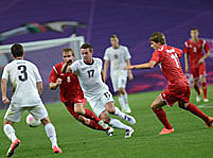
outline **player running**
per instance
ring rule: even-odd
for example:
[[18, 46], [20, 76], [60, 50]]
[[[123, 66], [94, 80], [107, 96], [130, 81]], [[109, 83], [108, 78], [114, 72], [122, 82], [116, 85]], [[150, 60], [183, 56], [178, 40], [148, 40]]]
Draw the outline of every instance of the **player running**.
[[110, 66], [110, 75], [114, 91], [115, 92], [117, 92], [118, 98], [122, 111], [127, 113], [131, 113], [131, 111], [130, 107], [128, 103], [128, 98], [127, 93], [125, 89], [127, 81], [127, 75], [130, 81], [134, 78], [133, 77], [131, 70], [125, 71], [127, 70], [123, 70], [123, 66], [124, 67], [127, 65], [131, 65], [130, 62], [130, 60], [131, 56], [127, 47], [122, 45], [119, 45], [119, 40], [117, 36], [116, 35], [112, 35], [110, 38], [110, 41], [112, 46], [106, 49], [104, 57], [105, 63], [104, 62], [104, 66], [103, 77], [105, 82], [107, 78], [107, 73], [109, 65], [109, 61], [111, 63]]
[[213, 118], [207, 116], [195, 105], [189, 102], [190, 96], [190, 89], [188, 81], [182, 70], [178, 57], [182, 57], [182, 50], [177, 48], [166, 45], [166, 40], [164, 35], [160, 32], [156, 32], [151, 35], [150, 40], [151, 47], [155, 50], [150, 61], [147, 63], [136, 65], [127, 66], [124, 68], [125, 70], [134, 69], [151, 69], [155, 67], [153, 66], [159, 65], [161, 69], [163, 74], [168, 82], [168, 88], [161, 93], [152, 103], [151, 107], [153, 111], [164, 126], [163, 130], [158, 134], [160, 135], [172, 133], [174, 132], [174, 129], [168, 121], [166, 114], [162, 107], [168, 104], [168, 105], [172, 106], [176, 102], [178, 102], [179, 107], [190, 112], [199, 117], [206, 123], [207, 127], [211, 127], [213, 120]]
[[[199, 102], [201, 101], [200, 93], [199, 80], [200, 79], [202, 87], [203, 93], [203, 101], [205, 102], [209, 102], [209, 100], [207, 97], [207, 92], [206, 73], [206, 68], [205, 61], [210, 55], [210, 49], [206, 41], [197, 37], [199, 36], [199, 32], [197, 28], [192, 28], [190, 32], [191, 34], [191, 39], [186, 41], [184, 44], [185, 60], [185, 70], [187, 73], [189, 69], [188, 62], [188, 57], [189, 59], [191, 73], [193, 77], [193, 86], [197, 93], [196, 101]], [[206, 54], [204, 55], [203, 51], [205, 51]]]
[[83, 92], [81, 89], [78, 78], [77, 77], [74, 73], [62, 73], [61, 71], [63, 64], [69, 64], [71, 65], [74, 61], [74, 53], [72, 49], [71, 48], [67, 48], [65, 49], [64, 49], [62, 54], [63, 62], [61, 62], [53, 66], [49, 79], [49, 85], [50, 89], [55, 90], [56, 90], [59, 85], [60, 89], [60, 98], [61, 100], [65, 105], [67, 109], [73, 117], [81, 122], [85, 125], [93, 129], [101, 130], [106, 132], [109, 136], [111, 136], [113, 132], [113, 128], [110, 127], [101, 120], [90, 110], [86, 108], [85, 107], [86, 103], [86, 99], [84, 97]]
[[16, 137], [15, 130], [13, 127], [13, 124], [20, 121], [23, 111], [27, 110], [33, 115], [35, 119], [41, 120], [42, 123], [45, 129], [46, 133], [50, 140], [52, 144], [52, 148], [54, 153], [63, 153], [59, 147], [58, 148], [56, 135], [55, 128], [50, 121], [47, 111], [40, 98], [42, 92], [43, 86], [41, 77], [37, 68], [34, 64], [24, 59], [24, 53], [22, 45], [18, 44], [14, 44], [11, 48], [11, 53], [14, 60], [10, 63], [5, 66], [2, 77], [1, 83], [2, 101], [4, 104], [8, 104], [10, 102], [6, 95], [7, 93], [7, 82], [10, 78], [13, 88], [14, 92], [11, 101], [10, 105], [5, 115], [3, 123], [4, 125], [3, 130], [6, 135], [12, 142], [12, 143], [6, 155], [7, 157], [11, 157], [14, 153], [17, 148], [22, 142]]
[[131, 137], [134, 132], [133, 128], [124, 124], [118, 120], [110, 117], [108, 113], [118, 116], [123, 119], [132, 124], [135, 124], [136, 122], [134, 118], [122, 112], [118, 108], [114, 106], [114, 101], [112, 97], [112, 95], [109, 91], [108, 86], [103, 82], [101, 72], [102, 74], [102, 60], [98, 58], [94, 58], [93, 55], [93, 48], [90, 44], [86, 43], [81, 46], [81, 52], [83, 59], [81, 60], [76, 61], [71, 65], [67, 68], [67, 64], [63, 69], [63, 71], [72, 72], [76, 72], [77, 75], [79, 79], [81, 87], [84, 93], [85, 98], [86, 98], [94, 112], [99, 118], [108, 123], [114, 127], [125, 130], [125, 138], [127, 138]]

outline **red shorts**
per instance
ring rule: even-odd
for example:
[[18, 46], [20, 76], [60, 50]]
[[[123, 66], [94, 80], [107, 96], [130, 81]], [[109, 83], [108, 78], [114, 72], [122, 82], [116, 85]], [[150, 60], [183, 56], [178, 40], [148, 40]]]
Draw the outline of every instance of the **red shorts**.
[[206, 66], [204, 62], [203, 64], [202, 64], [197, 67], [192, 67], [191, 69], [191, 73], [193, 77], [193, 79], [199, 78], [200, 76], [205, 75], [206, 75]]
[[185, 87], [177, 88], [173, 88], [175, 89], [169, 88], [167, 89], [162, 92], [161, 95], [162, 100], [166, 102], [167, 104], [171, 106], [176, 102], [178, 101], [178, 102], [182, 101], [185, 102], [189, 102], [190, 98], [190, 95], [191, 91], [189, 86], [183, 86]]
[[72, 115], [74, 115], [72, 116], [76, 119], [78, 119], [79, 115], [78, 113], [74, 112], [74, 104], [82, 104], [82, 103], [86, 105], [86, 99], [80, 96], [81, 97], [75, 97], [72, 101], [64, 103], [67, 109], [70, 113]]

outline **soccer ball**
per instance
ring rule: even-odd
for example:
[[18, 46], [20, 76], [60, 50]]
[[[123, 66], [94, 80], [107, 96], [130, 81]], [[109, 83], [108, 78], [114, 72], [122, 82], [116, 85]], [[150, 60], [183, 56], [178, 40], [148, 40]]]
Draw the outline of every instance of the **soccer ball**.
[[26, 118], [26, 122], [28, 126], [29, 125], [31, 127], [36, 127], [40, 125], [41, 123], [41, 121], [40, 120], [36, 120], [31, 114], [28, 114]]

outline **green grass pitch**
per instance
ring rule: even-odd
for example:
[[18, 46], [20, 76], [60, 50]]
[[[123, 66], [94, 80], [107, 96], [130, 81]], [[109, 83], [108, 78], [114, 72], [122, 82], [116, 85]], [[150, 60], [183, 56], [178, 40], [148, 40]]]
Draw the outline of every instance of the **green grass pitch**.
[[[176, 103], [172, 108], [168, 107], [164, 108], [167, 114], [169, 120], [175, 129], [175, 133], [164, 136], [158, 136], [158, 134], [161, 130], [162, 126], [150, 108], [150, 105], [155, 98], [160, 92], [155, 92], [141, 93], [129, 95], [129, 102], [133, 110], [132, 115], [137, 119], [137, 124], [133, 126], [135, 130], [135, 133], [131, 139], [124, 139], [124, 131], [116, 129], [113, 136], [109, 137], [103, 132], [90, 129], [78, 122], [72, 117], [61, 103], [48, 105], [47, 106], [52, 123], [55, 125], [59, 144], [63, 151], [63, 154], [56, 154], [52, 153], [51, 145], [42, 126], [35, 128], [28, 127], [25, 123], [25, 119], [27, 112], [24, 113], [20, 123], [15, 124], [16, 134], [18, 136], [22, 143], [17, 150], [13, 158], [52, 158], [56, 157], [61, 158], [137, 158], [167, 158], [213, 158], [213, 127], [208, 129], [202, 120], [192, 115], [191, 113], [178, 108]], [[201, 102], [199, 104], [201, 109], [208, 115], [213, 116], [213, 86], [208, 86], [208, 94], [210, 101], [208, 104]], [[1, 122], [0, 127], [0, 158], [5, 157], [6, 152], [11, 142], [6, 137], [3, 132]], [[195, 93], [193, 89], [192, 92], [191, 102], [195, 104]], [[0, 110], [0, 118], [2, 123], [5, 110]], [[115, 97], [116, 105], [118, 105], [117, 99]]]

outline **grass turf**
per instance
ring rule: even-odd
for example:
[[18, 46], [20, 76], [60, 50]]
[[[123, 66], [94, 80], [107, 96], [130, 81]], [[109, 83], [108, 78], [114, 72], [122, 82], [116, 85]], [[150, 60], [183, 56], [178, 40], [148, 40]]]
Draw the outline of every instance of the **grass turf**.
[[[204, 122], [200, 119], [192, 115], [191, 113], [178, 108], [176, 103], [172, 108], [168, 107], [164, 108], [167, 114], [169, 120], [175, 129], [175, 133], [164, 136], [157, 136], [163, 127], [151, 110], [150, 105], [159, 92], [148, 92], [129, 95], [129, 102], [133, 110], [132, 115], [137, 119], [137, 124], [133, 126], [135, 130], [135, 133], [133, 137], [129, 139], [124, 139], [124, 131], [116, 129], [112, 137], [107, 137], [106, 133], [90, 129], [78, 122], [71, 116], [63, 105], [59, 103], [57, 104], [46, 105], [52, 122], [55, 126], [58, 138], [58, 142], [63, 151], [61, 155], [52, 153], [51, 145], [42, 126], [35, 128], [28, 127], [25, 123], [25, 119], [27, 112], [24, 113], [20, 123], [15, 124], [16, 134], [18, 136], [22, 143], [15, 153], [14, 158], [29, 158], [33, 157], [38, 158], [51, 158], [55, 157], [66, 158], [89, 158], [93, 157], [98, 158], [120, 158], [129, 157], [138, 158], [136, 157], [151, 158], [155, 157], [159, 158], [168, 157], [172, 158], [191, 157], [202, 158], [213, 157], [212, 147], [213, 145], [213, 128], [207, 128]], [[198, 105], [206, 104], [201, 109], [208, 115], [213, 116], [213, 86], [208, 86], [208, 93], [210, 100], [208, 104], [201, 102]], [[11, 142], [6, 137], [3, 132], [1, 122], [0, 143], [0, 157], [5, 157], [6, 152]], [[195, 104], [195, 93], [193, 89], [192, 93], [191, 102]], [[3, 120], [5, 110], [0, 110], [0, 119]], [[118, 106], [117, 98], [115, 98], [116, 103]]]

